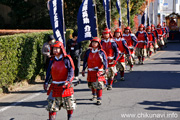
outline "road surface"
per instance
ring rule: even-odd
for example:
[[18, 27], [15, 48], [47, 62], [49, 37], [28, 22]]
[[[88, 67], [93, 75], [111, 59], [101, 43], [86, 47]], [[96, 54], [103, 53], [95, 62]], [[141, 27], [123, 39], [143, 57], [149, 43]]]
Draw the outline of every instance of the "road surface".
[[[131, 72], [126, 71], [125, 76], [126, 81], [121, 82], [121, 80], [113, 85], [113, 90], [109, 91], [103, 91], [102, 105], [100, 106], [95, 105], [95, 102], [88, 100], [92, 97], [91, 92], [87, 86], [86, 78], [81, 76], [82, 84], [78, 85], [75, 89], [75, 97], [77, 100], [77, 107], [73, 115], [73, 120], [147, 120], [180, 120], [180, 43], [169, 43], [167, 49], [166, 47], [163, 51], [159, 51], [150, 58], [146, 58], [145, 65], [135, 65], [133, 71]], [[48, 113], [45, 109], [47, 96], [42, 89], [42, 84], [38, 84], [34, 86], [22, 91], [12, 93], [4, 97], [0, 98], [0, 120], [48, 120]], [[63, 108], [62, 110], [58, 112], [56, 120], [66, 120], [66, 112]]]

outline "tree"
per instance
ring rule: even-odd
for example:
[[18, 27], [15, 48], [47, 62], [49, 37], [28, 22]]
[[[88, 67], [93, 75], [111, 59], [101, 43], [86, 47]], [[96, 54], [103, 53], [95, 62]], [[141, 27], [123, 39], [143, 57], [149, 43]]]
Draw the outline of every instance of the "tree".
[[[27, 2], [23, 0], [1, 0], [0, 3], [9, 6], [12, 10], [12, 12], [8, 14], [12, 19], [12, 25], [9, 27], [17, 28], [29, 28], [51, 29], [52, 27], [51, 28], [49, 13], [47, 9], [47, 3], [46, 5], [47, 0], [37, 0], [34, 2], [28, 0]], [[82, 2], [82, 0], [64, 0], [65, 7], [64, 8], [65, 20], [66, 28], [71, 29], [77, 29], [77, 16], [79, 8]], [[99, 28], [100, 33], [106, 26], [105, 21], [105, 14], [103, 6], [103, 0], [96, 0], [97, 12]], [[145, 1], [146, 0], [130, 0], [130, 11], [131, 27], [135, 26], [134, 25], [134, 16], [139, 13], [139, 9]], [[111, 21], [113, 21], [113, 19], [118, 19], [119, 15], [116, 6], [116, 0], [111, 0]], [[123, 24], [127, 25], [127, 14], [126, 10], [127, 6], [126, 4], [126, 0], [121, 0], [122, 16], [123, 20]], [[113, 27], [113, 22], [112, 25]]]
[[[134, 19], [135, 15], [139, 14], [140, 13], [140, 9], [143, 4], [143, 2], [144, 4], [146, 0], [130, 0], [130, 25], [132, 29], [134, 26]], [[123, 22], [127, 27], [127, 18], [126, 20], [127, 16], [126, 12], [127, 13], [126, 11], [127, 7], [126, 0], [121, 0], [122, 5], [121, 3], [122, 10], [124, 14], [122, 14], [123, 18]]]

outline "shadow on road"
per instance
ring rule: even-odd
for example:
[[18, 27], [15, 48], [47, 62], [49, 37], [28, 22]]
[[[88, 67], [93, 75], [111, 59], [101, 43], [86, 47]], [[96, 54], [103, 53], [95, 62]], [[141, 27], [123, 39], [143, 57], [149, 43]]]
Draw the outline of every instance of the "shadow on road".
[[[77, 105], [94, 105], [92, 104], [96, 105], [97, 104], [92, 101], [89, 100], [91, 99], [76, 99], [77, 103]], [[83, 102], [82, 103], [82, 101], [83, 101]]]
[[[147, 71], [133, 71], [133, 72], [125, 74], [125, 78], [127, 80], [122, 82], [121, 81], [114, 84], [113, 85], [114, 88], [139, 88], [156, 89], [167, 89], [180, 88], [180, 84], [178, 84], [180, 79], [180, 71]], [[120, 78], [121, 77], [118, 77], [118, 81]]]
[[46, 108], [44, 107], [48, 104], [46, 100], [42, 101], [38, 101], [28, 102], [0, 102], [0, 106], [22, 106], [26, 107], [39, 108]]
[[16, 93], [17, 95], [17, 93], [21, 94], [34, 93], [38, 93], [43, 91], [41, 90], [37, 90], [31, 91], [33, 90], [28, 91], [24, 90], [25, 91], [16, 91], [10, 92], [11, 94]]
[[137, 104], [144, 105], [152, 106], [144, 109], [148, 110], [160, 110], [175, 111], [180, 111], [180, 101], [169, 101], [165, 102], [159, 101], [145, 101]]
[[176, 65], [180, 64], [180, 57], [170, 57], [168, 58], [155, 58], [152, 60], [162, 60], [162, 62], [152, 63], [146, 63], [147, 65], [150, 64], [169, 64]]

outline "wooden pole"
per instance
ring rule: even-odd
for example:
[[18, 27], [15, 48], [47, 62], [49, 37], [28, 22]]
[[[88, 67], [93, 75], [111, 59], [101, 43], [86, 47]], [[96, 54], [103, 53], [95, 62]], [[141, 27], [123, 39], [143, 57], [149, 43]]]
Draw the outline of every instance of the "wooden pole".
[[109, 0], [109, 5], [110, 15], [109, 13], [110, 17], [110, 31], [111, 29], [111, 0]]
[[65, 26], [64, 13], [64, 0], [62, 0], [63, 3], [62, 4], [63, 10], [62, 8], [63, 16], [63, 30], [64, 42], [64, 47], [66, 47], [66, 40], [65, 36], [66, 32], [65, 30]]
[[95, 12], [96, 22], [97, 32], [97, 36], [93, 36], [95, 37], [98, 37], [99, 39], [99, 35], [98, 22], [97, 11], [96, 4], [96, 0], [93, 0], [93, 3], [95, 7]]

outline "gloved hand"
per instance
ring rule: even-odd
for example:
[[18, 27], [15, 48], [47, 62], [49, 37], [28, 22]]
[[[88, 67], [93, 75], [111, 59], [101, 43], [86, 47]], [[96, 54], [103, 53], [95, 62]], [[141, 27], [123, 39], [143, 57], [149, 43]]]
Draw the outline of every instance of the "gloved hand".
[[106, 69], [105, 72], [106, 75], [108, 75], [108, 69]]
[[48, 85], [48, 83], [44, 83], [43, 87], [45, 91], [47, 91]]
[[66, 81], [63, 86], [63, 88], [68, 88], [73, 84], [69, 81]]
[[112, 64], [116, 64], [116, 60], [114, 60], [113, 59]]
[[82, 76], [85, 77], [85, 71], [83, 69], [82, 74]]

